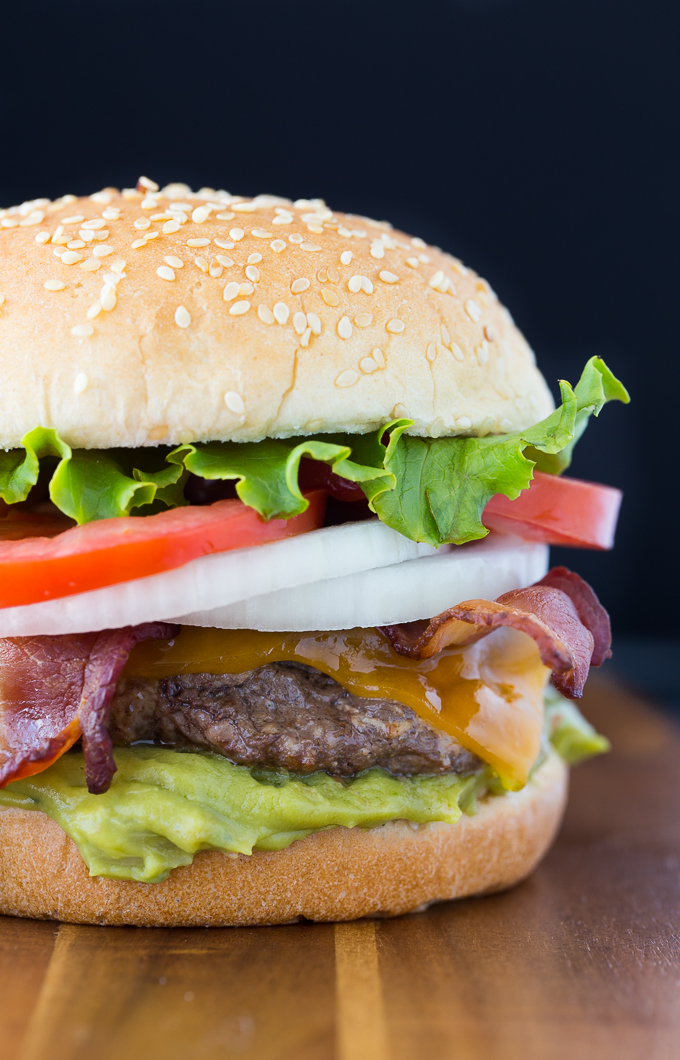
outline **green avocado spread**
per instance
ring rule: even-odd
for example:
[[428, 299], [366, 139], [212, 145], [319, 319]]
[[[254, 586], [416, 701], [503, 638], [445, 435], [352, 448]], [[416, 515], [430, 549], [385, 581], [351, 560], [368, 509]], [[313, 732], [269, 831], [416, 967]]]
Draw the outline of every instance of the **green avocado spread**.
[[[190, 863], [198, 850], [215, 849], [232, 855], [281, 849], [313, 832], [338, 826], [371, 828], [399, 818], [416, 823], [436, 822], [455, 823], [463, 812], [474, 812], [478, 795], [502, 791], [489, 768], [466, 776], [454, 775], [396, 777], [376, 767], [343, 782], [320, 772], [305, 777], [260, 771], [236, 765], [213, 753], [140, 745], [115, 749], [117, 770], [108, 793], [92, 796], [85, 783], [83, 753], [70, 751], [43, 772], [11, 784], [0, 792], [0, 805], [44, 811], [74, 840], [92, 875], [154, 883], [164, 880], [173, 868]], [[607, 744], [572, 706], [561, 699], [553, 708], [548, 704], [548, 735], [558, 751], [570, 762], [607, 749]]]

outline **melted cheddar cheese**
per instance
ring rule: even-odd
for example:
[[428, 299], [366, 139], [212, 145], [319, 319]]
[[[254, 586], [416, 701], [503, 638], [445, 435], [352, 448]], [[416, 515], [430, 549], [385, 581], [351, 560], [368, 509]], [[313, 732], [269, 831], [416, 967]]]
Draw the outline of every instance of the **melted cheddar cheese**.
[[241, 673], [275, 661], [293, 661], [310, 665], [331, 676], [352, 693], [363, 697], [393, 699], [410, 707], [423, 719], [447, 733], [496, 769], [504, 784], [513, 790], [522, 787], [539, 752], [543, 717], [543, 695], [549, 672], [542, 664], [534, 641], [523, 633], [507, 628], [498, 630], [467, 648], [446, 648], [431, 659], [415, 660], [399, 656], [377, 628], [326, 632], [288, 633], [192, 627], [185, 626], [173, 641], [142, 641], [131, 653], [123, 675], [159, 680], [185, 673]]

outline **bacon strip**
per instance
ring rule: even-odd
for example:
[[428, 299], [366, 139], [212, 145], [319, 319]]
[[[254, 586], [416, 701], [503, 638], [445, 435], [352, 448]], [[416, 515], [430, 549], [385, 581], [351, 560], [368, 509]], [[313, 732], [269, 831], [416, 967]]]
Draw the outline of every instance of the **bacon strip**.
[[44, 770], [82, 736], [86, 778], [89, 791], [98, 794], [107, 791], [116, 768], [107, 726], [110, 703], [118, 680], [133, 645], [147, 638], [170, 639], [179, 629], [167, 623], [146, 623], [138, 626], [92, 633], [0, 639], [0, 786]]
[[510, 626], [532, 637], [538, 646], [542, 662], [552, 670], [553, 685], [568, 698], [580, 698], [591, 665], [600, 665], [610, 654], [609, 619], [590, 586], [577, 575], [564, 568], [553, 568], [540, 583], [504, 594], [497, 601], [469, 600], [451, 608], [432, 619], [429, 623], [418, 622], [382, 628], [397, 653], [414, 658], [429, 658], [448, 646], [469, 644], [501, 626]]

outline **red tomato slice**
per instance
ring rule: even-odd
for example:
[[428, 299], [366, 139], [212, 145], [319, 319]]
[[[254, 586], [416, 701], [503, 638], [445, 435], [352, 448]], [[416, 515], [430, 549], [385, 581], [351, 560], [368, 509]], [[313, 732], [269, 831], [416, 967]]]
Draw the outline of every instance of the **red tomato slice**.
[[252, 509], [239, 500], [222, 500], [208, 506], [181, 507], [150, 516], [113, 518], [90, 523], [67, 530], [56, 537], [32, 537], [21, 540], [0, 540], [0, 606], [5, 607], [28, 604], [96, 589], [177, 568], [200, 556], [263, 544], [298, 535], [322, 527], [326, 495], [322, 490], [305, 494], [310, 506], [299, 516], [266, 522]]
[[535, 472], [530, 488], [521, 492], [517, 499], [511, 500], [500, 494], [496, 495], [486, 504], [481, 521], [488, 529], [550, 544], [593, 549], [612, 549], [622, 492], [612, 487], [543, 473]]

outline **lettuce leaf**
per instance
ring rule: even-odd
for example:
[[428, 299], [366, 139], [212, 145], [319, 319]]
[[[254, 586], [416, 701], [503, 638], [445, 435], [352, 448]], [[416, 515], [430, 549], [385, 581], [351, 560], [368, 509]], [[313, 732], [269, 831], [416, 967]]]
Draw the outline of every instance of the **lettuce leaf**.
[[53, 429], [36, 428], [21, 439], [24, 450], [0, 451], [0, 497], [8, 504], [24, 501], [38, 480], [40, 459], [55, 456], [59, 461], [51, 477], [49, 488], [51, 500], [61, 511], [79, 523], [127, 515], [135, 508], [162, 501], [162, 507], [173, 507], [184, 503], [182, 485], [187, 476], [182, 466], [164, 465], [157, 471], [140, 471], [130, 466], [139, 454], [138, 450], [72, 450]]
[[439, 545], [450, 542], [460, 544], [488, 534], [480, 519], [485, 505], [494, 494], [501, 493], [512, 499], [529, 486], [534, 468], [556, 474], [569, 466], [574, 444], [582, 434], [591, 415], [597, 415], [609, 400], [629, 401], [628, 393], [599, 357], [589, 360], [575, 389], [561, 380], [561, 406], [539, 424], [513, 435], [427, 439], [406, 435], [412, 420], [397, 419], [365, 435], [333, 434], [286, 440], [266, 439], [256, 443], [218, 442], [187, 444], [172, 449], [71, 450], [52, 429], [37, 428], [22, 439], [23, 450], [0, 451], [0, 497], [9, 504], [25, 500], [38, 478], [40, 460], [47, 456], [59, 460], [50, 482], [50, 497], [58, 508], [78, 522], [127, 515], [141, 507], [143, 515], [184, 503], [183, 487], [189, 472], [206, 479], [236, 480], [237, 495], [265, 519], [293, 517], [308, 507], [298, 484], [300, 461], [304, 457], [327, 463], [336, 474], [359, 485], [380, 520], [413, 540]]

